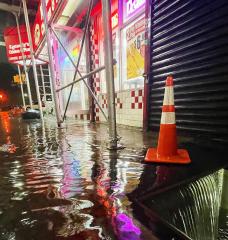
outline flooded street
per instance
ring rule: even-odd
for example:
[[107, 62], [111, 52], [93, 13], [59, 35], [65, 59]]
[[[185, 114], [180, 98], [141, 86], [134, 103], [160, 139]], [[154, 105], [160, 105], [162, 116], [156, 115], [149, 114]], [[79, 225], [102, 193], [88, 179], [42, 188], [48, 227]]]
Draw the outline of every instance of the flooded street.
[[[142, 142], [141, 133], [137, 131], [126, 145], [126, 149], [112, 155], [106, 148], [107, 133], [106, 126], [102, 126], [97, 131], [93, 125], [69, 123], [63, 129], [57, 129], [54, 119], [48, 119], [43, 127], [39, 121], [26, 122], [19, 118], [12, 118], [6, 113], [1, 113], [0, 128], [0, 146], [2, 146], [0, 153], [0, 170], [1, 178], [0, 187], [1, 193], [0, 198], [0, 239], [18, 239], [22, 240], [43, 239], [154, 239], [152, 234], [137, 221], [133, 218], [130, 203], [126, 195], [137, 187], [143, 166], [140, 162], [143, 158], [142, 153]], [[128, 148], [133, 142], [134, 149]], [[139, 142], [134, 141], [139, 137]]]
[[[147, 146], [151, 144], [151, 136], [135, 129], [120, 128], [118, 132], [125, 149], [114, 152], [107, 150], [106, 145], [108, 137], [106, 125], [95, 125], [85, 122], [68, 121], [65, 127], [57, 129], [54, 118], [48, 118], [43, 126], [39, 121], [27, 121], [17, 117], [11, 117], [5, 112], [0, 115], [0, 227], [0, 240], [7, 240], [58, 239], [56, 240], [71, 239], [89, 240], [100, 239], [136, 240], [145, 239], [157, 239], [151, 230], [139, 222], [133, 213], [133, 208], [131, 194], [143, 192], [149, 188], [155, 189], [161, 186], [165, 186], [173, 180], [179, 180], [175, 170], [179, 171], [181, 167], [171, 167], [142, 164]], [[162, 194], [148, 199], [144, 201], [147, 206], [156, 210], [161, 216], [193, 239], [206, 240], [218, 238], [219, 210], [222, 188], [221, 172], [210, 176], [184, 188]], [[220, 239], [227, 239], [227, 195], [223, 193], [223, 208], [221, 213], [222, 219], [220, 230]], [[200, 221], [205, 224], [199, 225]]]

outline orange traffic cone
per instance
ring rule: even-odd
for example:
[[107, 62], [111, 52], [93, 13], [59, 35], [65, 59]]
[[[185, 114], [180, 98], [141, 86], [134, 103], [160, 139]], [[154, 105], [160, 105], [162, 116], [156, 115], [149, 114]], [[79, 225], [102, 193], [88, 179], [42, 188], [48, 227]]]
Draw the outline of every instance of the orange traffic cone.
[[175, 112], [174, 101], [173, 80], [173, 76], [168, 76], [166, 80], [165, 93], [163, 103], [162, 112], [159, 135], [158, 144], [157, 148], [149, 148], [146, 155], [145, 160], [147, 162], [171, 163], [187, 164], [191, 162], [189, 155], [187, 151], [183, 149], [177, 149], [177, 140], [176, 131]]

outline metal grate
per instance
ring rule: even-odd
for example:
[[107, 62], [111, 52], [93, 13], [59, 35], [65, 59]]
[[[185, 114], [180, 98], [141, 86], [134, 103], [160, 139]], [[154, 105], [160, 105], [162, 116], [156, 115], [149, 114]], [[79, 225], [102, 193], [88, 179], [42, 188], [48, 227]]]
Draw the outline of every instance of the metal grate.
[[228, 30], [228, 0], [222, 0], [217, 1], [207, 0], [184, 0], [180, 1], [160, 0], [154, 0], [152, 11], [152, 33], [150, 83], [149, 114], [149, 129], [158, 129], [160, 122], [161, 109], [164, 91], [164, 83], [167, 75], [172, 74], [174, 77], [175, 99], [177, 128], [191, 134], [210, 135], [222, 142], [227, 141], [228, 137]]

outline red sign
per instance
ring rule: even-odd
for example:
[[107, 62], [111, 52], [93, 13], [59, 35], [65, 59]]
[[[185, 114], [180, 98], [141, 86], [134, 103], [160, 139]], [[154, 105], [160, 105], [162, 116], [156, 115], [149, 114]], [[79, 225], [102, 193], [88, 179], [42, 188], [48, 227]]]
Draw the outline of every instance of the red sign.
[[111, 21], [112, 29], [113, 29], [118, 26], [118, 10], [116, 10], [113, 14], [112, 12]]
[[[36, 16], [33, 28], [33, 37], [34, 49], [36, 50], [43, 38], [45, 33], [45, 29], [44, 24], [43, 14], [41, 2], [40, 2], [37, 14], [36, 15]], [[53, 15], [55, 10], [57, 9], [58, 5], [61, 1], [59, 0], [46, 0], [46, 6], [48, 18], [49, 21]]]
[[[17, 30], [17, 27], [9, 27], [4, 30], [4, 36], [6, 47], [7, 55], [9, 62], [14, 63], [15, 63], [22, 60], [22, 55], [20, 47], [20, 43]], [[20, 28], [21, 38], [23, 46], [24, 54], [27, 58], [30, 58], [30, 49], [28, 41], [28, 35], [27, 37], [26, 27], [23, 25], [21, 25]]]

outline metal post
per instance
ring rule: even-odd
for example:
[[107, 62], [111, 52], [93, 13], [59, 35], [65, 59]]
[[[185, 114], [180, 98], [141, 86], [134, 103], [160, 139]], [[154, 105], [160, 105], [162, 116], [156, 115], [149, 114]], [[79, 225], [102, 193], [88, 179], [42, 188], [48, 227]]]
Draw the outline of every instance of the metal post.
[[53, 96], [54, 92], [53, 94], [53, 88], [52, 84], [51, 75], [50, 64], [48, 64], [48, 68], [49, 78], [50, 85], [52, 101], [53, 103], [54, 96], [53, 98], [54, 94]]
[[150, 83], [149, 85], [151, 66], [151, 50], [150, 52], [153, 37], [151, 34], [151, 19], [153, 19], [152, 13], [154, 13], [155, 12], [151, 9], [154, 8], [154, 0], [146, 0], [145, 21], [146, 26], [145, 35], [146, 40], [145, 41], [145, 47], [144, 66], [144, 75], [143, 73], [144, 81], [144, 88], [143, 107], [143, 130], [146, 131], [148, 130], [149, 120], [149, 109], [150, 111], [149, 104], [149, 99]]
[[16, 20], [17, 29], [19, 40], [20, 46], [20, 50], [22, 54], [23, 64], [26, 80], [28, 94], [29, 100], [29, 104], [31, 109], [33, 108], [32, 103], [32, 98], [31, 93], [30, 82], [29, 78], [28, 73], [26, 62], [26, 58], [25, 58], [23, 45], [22, 41], [21, 36], [19, 25], [18, 17], [15, 13], [14, 15]]
[[43, 70], [42, 65], [40, 65], [40, 69], [42, 82], [43, 92], [43, 96], [45, 104], [46, 107], [46, 92], [44, 80]]
[[105, 66], [106, 82], [107, 87], [108, 107], [108, 116], [110, 144], [110, 149], [115, 149], [117, 148], [117, 144], [118, 138], [117, 139], [116, 120], [115, 98], [114, 73], [113, 68], [113, 57], [112, 38], [111, 17], [111, 1], [109, 0], [102, 0], [102, 17], [103, 21], [104, 39]]
[[27, 31], [28, 39], [30, 47], [30, 51], [32, 63], [34, 79], [35, 83], [37, 98], [39, 108], [40, 112], [41, 119], [43, 122], [43, 116], [42, 105], [40, 95], [38, 81], [36, 65], [34, 54], [33, 45], [31, 34], [30, 26], [29, 22], [28, 13], [26, 2], [26, 0], [22, 0], [23, 7], [24, 13], [25, 22]]
[[51, 39], [49, 30], [48, 26], [47, 13], [46, 6], [46, 2], [45, 0], [41, 0], [42, 10], [43, 14], [44, 22], [46, 37], [46, 41], [48, 50], [49, 62], [50, 71], [51, 81], [53, 92], [53, 97], [55, 105], [55, 111], [57, 120], [57, 124], [60, 128], [62, 121], [61, 114], [61, 110], [59, 105], [58, 102], [58, 97], [56, 91], [55, 74], [53, 56], [51, 43]]
[[24, 111], [26, 109], [24, 95], [23, 85], [21, 72], [20, 67], [18, 64], [17, 68], [18, 66], [18, 71], [20, 79], [20, 83], [22, 98], [23, 105]]

